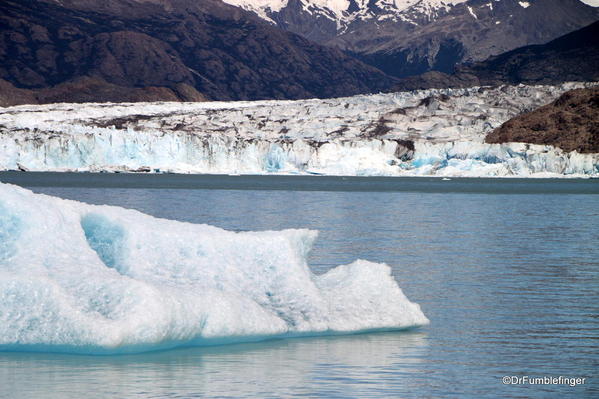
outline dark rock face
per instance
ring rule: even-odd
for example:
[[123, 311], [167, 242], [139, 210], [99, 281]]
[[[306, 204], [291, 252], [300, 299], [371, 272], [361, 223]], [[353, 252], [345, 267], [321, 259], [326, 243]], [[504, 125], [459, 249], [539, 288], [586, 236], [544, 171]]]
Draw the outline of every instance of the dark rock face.
[[425, 71], [433, 70], [448, 73], [453, 73], [455, 65], [461, 62], [466, 53], [466, 49], [462, 43], [454, 39], [443, 39], [439, 41], [432, 39], [427, 43], [423, 43], [421, 48], [404, 48], [388, 52], [360, 53], [351, 53], [357, 58], [368, 64], [375, 66], [386, 73], [394, 76], [401, 77], [417, 75]]
[[[296, 35], [282, 31], [258, 19], [251, 14], [215, 0], [108, 0], [100, 2], [89, 0], [5, 0], [0, 3], [0, 78], [20, 89], [33, 89], [39, 102], [66, 101], [125, 101], [166, 99], [191, 100], [205, 97], [218, 100], [288, 99], [343, 96], [389, 89], [395, 81], [378, 70], [335, 50], [312, 43]], [[58, 85], [63, 85], [54, 91], [45, 90]]]
[[492, 86], [504, 84], [556, 84], [568, 81], [599, 81], [599, 22], [595, 22], [589, 26], [561, 37], [543, 45], [526, 46], [491, 58], [485, 61], [457, 67], [455, 73], [450, 75], [438, 72], [430, 72], [401, 80], [394, 90], [410, 90], [432, 88], [455, 87], [466, 87], [479, 85]]
[[127, 31], [101, 33], [90, 38], [86, 38], [72, 46], [65, 55], [72, 63], [75, 75], [86, 75], [91, 68], [94, 75], [118, 85], [135, 87], [154, 86], [171, 86], [179, 83], [193, 85], [194, 81], [192, 74], [182, 61], [176, 51], [168, 44], [143, 33]]
[[599, 87], [589, 89], [577, 89], [565, 93], [558, 99], [552, 103], [525, 114], [516, 117], [506, 122], [487, 136], [485, 142], [490, 143], [521, 142], [535, 144], [553, 145], [567, 151], [577, 151], [581, 153], [599, 153]]

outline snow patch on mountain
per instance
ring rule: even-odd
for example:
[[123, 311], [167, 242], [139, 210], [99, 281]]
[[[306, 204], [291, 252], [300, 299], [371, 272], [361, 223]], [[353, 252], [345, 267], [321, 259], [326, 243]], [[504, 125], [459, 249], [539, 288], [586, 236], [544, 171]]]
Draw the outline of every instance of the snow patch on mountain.
[[473, 18], [478, 19], [478, 17], [474, 12], [470, 6], [467, 7], [469, 12], [473, 17]]

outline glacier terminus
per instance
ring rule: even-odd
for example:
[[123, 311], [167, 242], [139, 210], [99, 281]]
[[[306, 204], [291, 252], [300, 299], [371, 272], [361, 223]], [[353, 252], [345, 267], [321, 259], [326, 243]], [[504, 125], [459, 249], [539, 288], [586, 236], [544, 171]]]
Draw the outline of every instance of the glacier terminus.
[[595, 85], [591, 83], [567, 83], [557, 86], [503, 86], [496, 88], [439, 89], [356, 96], [344, 98], [279, 101], [176, 103], [165, 102], [116, 104], [108, 103], [26, 105], [0, 109], [0, 169], [38, 171], [189, 173], [216, 174], [312, 174], [357, 176], [572, 177], [591, 177], [599, 175], [599, 155], [565, 151], [551, 146], [522, 143], [487, 144], [484, 139], [488, 133], [513, 117], [551, 102], [568, 90]]

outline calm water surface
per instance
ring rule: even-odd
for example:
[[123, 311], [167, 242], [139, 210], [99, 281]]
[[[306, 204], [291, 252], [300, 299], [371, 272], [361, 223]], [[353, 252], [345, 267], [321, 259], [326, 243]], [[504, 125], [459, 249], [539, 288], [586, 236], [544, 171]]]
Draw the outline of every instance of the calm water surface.
[[[38, 192], [98, 204], [110, 204], [133, 208], [160, 217], [213, 225], [237, 231], [294, 228], [313, 228], [321, 231], [309, 261], [316, 274], [359, 258], [388, 263], [407, 297], [421, 305], [432, 325], [407, 332], [366, 334], [341, 337], [287, 339], [207, 348], [183, 348], [169, 351], [125, 356], [89, 356], [27, 353], [0, 353], [0, 398], [150, 398], [225, 397], [432, 398], [448, 397], [471, 398], [597, 398], [599, 389], [599, 181], [453, 179], [372, 179], [272, 177], [186, 177], [176, 176], [12, 174], [0, 173], [0, 181], [15, 181]], [[500, 380], [504, 376], [547, 376], [586, 377], [586, 384], [574, 387], [551, 385], [505, 386]]]

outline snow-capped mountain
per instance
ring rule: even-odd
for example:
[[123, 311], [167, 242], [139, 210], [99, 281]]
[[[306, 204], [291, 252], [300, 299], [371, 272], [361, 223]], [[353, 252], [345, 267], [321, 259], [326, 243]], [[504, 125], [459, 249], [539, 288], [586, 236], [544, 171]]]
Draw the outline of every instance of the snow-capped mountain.
[[289, 8], [295, 8], [316, 17], [320, 16], [334, 21], [341, 32], [352, 22], [359, 20], [374, 20], [381, 21], [385, 20], [404, 21], [410, 21], [415, 24], [420, 18], [435, 19], [440, 15], [447, 12], [454, 5], [466, 2], [466, 0], [331, 0], [224, 0], [225, 2], [254, 12], [263, 18], [274, 22], [278, 21], [277, 15]]
[[457, 63], [481, 60], [525, 45], [545, 43], [555, 38], [588, 25], [599, 19], [599, 10], [577, 0], [223, 0], [228, 3], [251, 11], [282, 28], [299, 34], [317, 42], [346, 50], [387, 73], [400, 77], [408, 76], [431, 70], [450, 72]]

